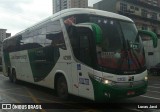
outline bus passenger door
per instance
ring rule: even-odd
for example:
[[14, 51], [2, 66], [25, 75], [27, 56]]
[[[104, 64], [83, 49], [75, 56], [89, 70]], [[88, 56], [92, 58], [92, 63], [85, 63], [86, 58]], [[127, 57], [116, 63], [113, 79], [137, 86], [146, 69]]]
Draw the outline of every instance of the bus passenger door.
[[[74, 55], [77, 60], [77, 62], [76, 64], [72, 64], [74, 65], [74, 69], [72, 69], [72, 75], [75, 75], [73, 78], [75, 77], [79, 78], [77, 80], [78, 87], [77, 87], [79, 92], [79, 96], [91, 99], [93, 99], [93, 87], [89, 78], [89, 74], [93, 74], [93, 68], [92, 70], [93, 63], [92, 49], [93, 49], [91, 45], [92, 41], [91, 43], [92, 32], [91, 29], [84, 27], [79, 27], [74, 31], [75, 35], [71, 35], [74, 37], [72, 38], [70, 38], [73, 50]], [[73, 73], [74, 70], [74, 74]]]
[[79, 59], [82, 64], [77, 65], [79, 68], [78, 72], [79, 84], [79, 95], [83, 97], [85, 97], [91, 99], [93, 98], [93, 93], [94, 93], [93, 91], [92, 84], [89, 77], [89, 74], [93, 74], [93, 67], [92, 69], [93, 63], [93, 57], [92, 53], [93, 54], [92, 50], [95, 48], [92, 47], [92, 43], [93, 35], [92, 30], [90, 28], [82, 27], [83, 28], [79, 28], [77, 29], [79, 36]]

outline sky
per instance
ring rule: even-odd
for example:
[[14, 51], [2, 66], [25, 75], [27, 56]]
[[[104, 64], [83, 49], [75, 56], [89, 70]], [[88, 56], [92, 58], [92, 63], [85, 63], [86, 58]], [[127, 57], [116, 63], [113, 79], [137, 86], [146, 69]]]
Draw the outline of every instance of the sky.
[[[7, 29], [7, 33], [11, 33], [12, 36], [19, 32], [36, 23], [52, 15], [52, 0], [0, 0], [0, 29]], [[93, 6], [93, 4], [101, 0], [88, 0], [89, 6]]]

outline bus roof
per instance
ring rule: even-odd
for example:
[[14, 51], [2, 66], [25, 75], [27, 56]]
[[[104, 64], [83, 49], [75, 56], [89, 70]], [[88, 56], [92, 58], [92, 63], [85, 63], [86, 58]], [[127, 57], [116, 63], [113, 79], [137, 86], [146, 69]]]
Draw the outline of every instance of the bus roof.
[[61, 13], [62, 17], [68, 16], [66, 15], [79, 14], [92, 14], [104, 16], [112, 18], [124, 20], [128, 21], [133, 22], [131, 19], [125, 16], [123, 16], [119, 14], [114, 13], [106, 11], [94, 9], [84, 8], [69, 8], [71, 9], [66, 9], [59, 12], [54, 15], [60, 15]]
[[22, 33], [35, 27], [40, 25], [41, 24], [42, 24], [47, 21], [51, 20], [63, 18], [63, 17], [75, 14], [91, 14], [95, 15], [104, 16], [117, 19], [128, 21], [133, 22], [131, 19], [125, 16], [124, 16], [114, 13], [106, 11], [99, 10], [95, 9], [83, 8], [69, 8], [71, 9], [66, 9], [56, 13], [49, 17], [44, 20], [41, 21], [37, 23], [30, 27], [29, 27], [26, 29], [18, 33], [11, 37], [4, 39], [7, 40], [11, 38], [21, 34]]

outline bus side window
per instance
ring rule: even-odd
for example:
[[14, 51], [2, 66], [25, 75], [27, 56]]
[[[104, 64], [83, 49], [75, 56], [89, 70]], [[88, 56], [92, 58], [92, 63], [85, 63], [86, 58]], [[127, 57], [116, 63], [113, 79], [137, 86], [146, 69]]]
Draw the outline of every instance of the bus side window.
[[79, 58], [79, 39], [76, 34], [77, 34], [76, 29], [74, 27], [70, 27], [68, 33], [69, 31], [69, 36], [72, 48], [74, 55], [78, 60]]
[[91, 60], [91, 51], [89, 37], [91, 35], [86, 34], [82, 34], [84, 33], [80, 34], [80, 38], [79, 36], [80, 40], [80, 47], [79, 45], [80, 49], [79, 47], [79, 53], [80, 55], [79, 60], [86, 64], [87, 65], [91, 66], [92, 65]]

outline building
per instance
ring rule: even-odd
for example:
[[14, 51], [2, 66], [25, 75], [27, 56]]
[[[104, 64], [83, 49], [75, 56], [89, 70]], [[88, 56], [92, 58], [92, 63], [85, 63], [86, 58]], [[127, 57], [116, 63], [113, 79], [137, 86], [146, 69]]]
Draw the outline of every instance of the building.
[[7, 29], [0, 29], [0, 42], [4, 41], [2, 40], [6, 38], [6, 33]]
[[159, 38], [160, 36], [160, 0], [103, 0], [93, 5], [94, 8], [97, 9], [108, 11], [121, 14], [129, 17], [134, 21], [138, 29], [142, 29], [154, 31], [158, 36]]
[[53, 13], [55, 13], [62, 10], [69, 8], [87, 8], [88, 6], [88, 0], [53, 0], [52, 4], [53, 2]]
[[7, 29], [0, 29], [0, 65], [2, 64], [2, 60], [1, 56], [2, 58], [1, 48], [3, 39], [7, 38], [6, 37], [6, 33]]
[[11, 36], [11, 33], [6, 33], [6, 38], [7, 38]]
[[0, 42], [1, 42], [6, 38], [10, 37], [11, 35], [11, 33], [6, 33], [7, 29], [0, 29]]
[[10, 34], [12, 33], [6, 33], [7, 29], [0, 29], [0, 66], [2, 63], [2, 59], [1, 61], [2, 54], [1, 53], [2, 41], [6, 38], [12, 35]]
[[159, 6], [160, 4], [159, 5], [160, 1], [160, 0], [141, 0], [139, 1], [144, 2], [150, 5], [157, 6]]

